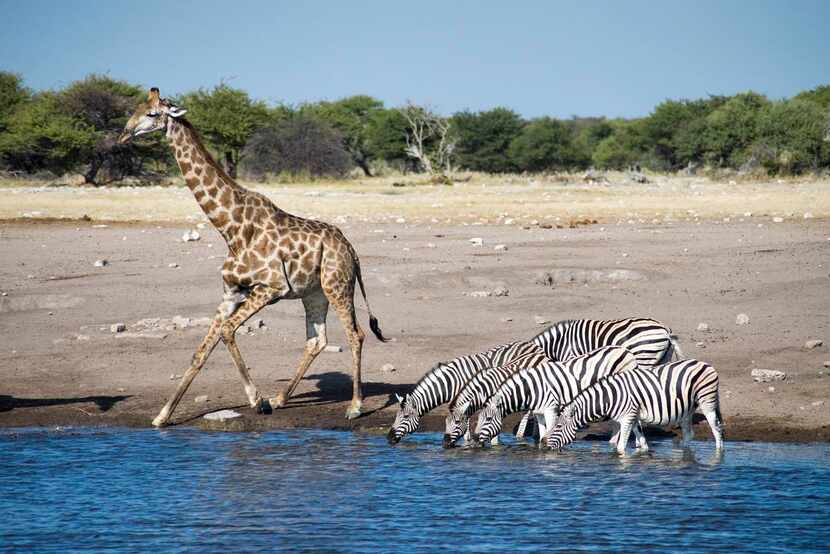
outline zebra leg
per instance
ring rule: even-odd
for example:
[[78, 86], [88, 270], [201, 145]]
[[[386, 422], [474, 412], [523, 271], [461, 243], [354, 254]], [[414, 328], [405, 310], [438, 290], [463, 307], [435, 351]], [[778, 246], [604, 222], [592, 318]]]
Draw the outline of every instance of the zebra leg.
[[491, 446], [494, 446], [499, 445], [499, 435], [497, 434], [491, 438], [490, 442]]
[[617, 452], [621, 455], [625, 455], [628, 441], [633, 425], [636, 420], [636, 418], [632, 416], [625, 416], [620, 422], [620, 427], [619, 438], [616, 445]]
[[465, 447], [466, 446], [468, 446], [472, 444], [472, 434], [471, 427], [469, 424], [463, 438]]
[[689, 446], [691, 441], [694, 436], [692, 425], [692, 419], [693, 413], [691, 413], [687, 416], [681, 421], [682, 436], [682, 446]]
[[649, 447], [642, 429], [641, 423], [638, 418], [633, 427], [633, 431], [635, 436], [635, 442], [636, 448], [640, 449], [643, 451], [648, 451]]
[[620, 426], [615, 420], [611, 420], [612, 431], [612, 435], [608, 442], [613, 445], [616, 445], [619, 438]]
[[716, 449], [723, 449], [723, 438], [722, 425], [715, 410], [707, 410], [704, 414], [710, 426], [716, 445]]
[[517, 428], [516, 435], [516, 439], [523, 439], [525, 436], [525, 434], [529, 420], [533, 412], [526, 412], [523, 416]]

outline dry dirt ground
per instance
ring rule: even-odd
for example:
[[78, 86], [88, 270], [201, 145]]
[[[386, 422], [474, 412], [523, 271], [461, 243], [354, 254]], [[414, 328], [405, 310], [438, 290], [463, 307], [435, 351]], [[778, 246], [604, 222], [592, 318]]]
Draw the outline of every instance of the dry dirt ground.
[[[712, 363], [721, 374], [721, 398], [728, 440], [830, 441], [830, 324], [830, 219], [791, 217], [777, 224], [769, 217], [733, 215], [727, 222], [720, 218], [651, 221], [600, 218], [600, 223], [578, 227], [430, 222], [366, 222], [343, 218], [339, 224], [360, 253], [368, 295], [383, 329], [394, 341], [383, 345], [370, 336], [364, 350], [365, 416], [349, 423], [343, 418], [350, 396], [350, 357], [337, 318], [329, 317], [329, 343], [344, 346], [344, 353], [321, 353], [286, 408], [260, 416], [245, 407], [245, 395], [225, 348], [220, 344], [174, 414], [175, 424], [209, 426], [200, 416], [221, 408], [236, 408], [244, 415], [230, 427], [237, 429], [296, 427], [386, 429], [394, 416], [393, 394], [405, 391], [436, 362], [534, 334], [544, 329], [535, 319], [655, 317], [673, 328], [686, 354]], [[5, 221], [0, 228], [0, 426], [103, 425], [147, 426], [174, 388], [206, 328], [197, 324], [175, 329], [143, 329], [135, 324], [145, 318], [210, 317], [221, 297], [218, 269], [226, 251], [217, 233], [206, 227], [199, 242], [181, 242], [181, 235], [193, 224]], [[271, 396], [287, 381], [300, 357], [304, 338], [302, 307], [298, 301], [284, 301], [260, 313], [266, 327], [240, 332], [239, 346], [263, 395]], [[749, 374], [753, 368], [784, 369], [786, 381], [755, 384]], [[442, 410], [425, 420], [425, 429], [440, 429]], [[509, 296], [476, 296], [468, 293], [492, 291], [506, 286]], [[128, 327], [125, 333], [111, 333], [110, 326], [121, 321]], [[804, 348], [809, 339], [824, 340], [822, 347]], [[735, 324], [739, 313], [750, 316], [748, 325]], [[397, 369], [390, 373], [379, 370], [388, 362]], [[97, 259], [108, 259], [106, 267], [93, 267]], [[483, 246], [471, 245], [472, 237], [482, 237]], [[360, 323], [367, 328], [367, 316], [360, 310]], [[697, 331], [698, 323], [707, 323], [709, 331]]]

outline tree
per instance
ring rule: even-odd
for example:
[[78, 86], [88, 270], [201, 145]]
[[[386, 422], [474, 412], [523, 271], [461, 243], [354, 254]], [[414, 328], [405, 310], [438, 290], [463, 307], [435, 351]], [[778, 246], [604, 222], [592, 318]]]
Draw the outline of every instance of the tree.
[[643, 119], [630, 121], [618, 120], [610, 122], [614, 132], [598, 144], [592, 155], [592, 161], [595, 166], [605, 169], [621, 169], [636, 164], [642, 164], [647, 157], [643, 129]]
[[446, 175], [452, 172], [452, 161], [455, 149], [455, 139], [450, 132], [451, 124], [449, 120], [440, 116], [427, 106], [419, 106], [409, 103], [401, 109], [401, 114], [406, 120], [408, 125], [406, 137], [406, 152], [408, 156], [418, 161], [426, 172], [432, 175], [441, 174]]
[[0, 71], [0, 133], [4, 132], [7, 128], [9, 118], [16, 108], [22, 103], [31, 99], [31, 92], [23, 86], [23, 82], [20, 76], [16, 74], [4, 71]]
[[244, 150], [243, 170], [252, 177], [259, 179], [282, 173], [343, 177], [352, 166], [349, 153], [343, 148], [343, 139], [340, 134], [318, 119], [305, 114], [298, 114], [274, 124], [259, 129], [250, 139]]
[[242, 158], [243, 149], [256, 130], [268, 123], [269, 111], [263, 102], [252, 100], [246, 92], [221, 83], [209, 91], [202, 89], [184, 95], [180, 101], [181, 105], [188, 109], [188, 119], [197, 127], [209, 146], [217, 152], [228, 174], [235, 179], [237, 173], [237, 168]]
[[816, 103], [796, 98], [791, 100], [772, 103], [759, 114], [757, 123], [758, 139], [755, 146], [759, 157], [767, 153], [760, 161], [772, 172], [800, 173], [806, 170], [815, 170], [830, 163], [830, 144], [824, 140], [825, 134], [825, 119], [829, 112]]
[[758, 115], [769, 105], [769, 101], [763, 96], [753, 92], [747, 92], [733, 96], [706, 117], [706, 123], [704, 131], [704, 156], [708, 162], [723, 166], [739, 167], [749, 156], [749, 148], [756, 140], [758, 133]]
[[508, 151], [511, 162], [521, 171], [536, 171], [557, 170], [584, 166], [585, 162], [574, 142], [573, 131], [571, 127], [560, 121], [547, 117], [543, 117], [530, 122], [511, 143]]
[[0, 152], [6, 164], [13, 169], [31, 172], [44, 169], [57, 173], [62, 173], [73, 170], [88, 159], [92, 152], [97, 139], [94, 129], [85, 123], [77, 120], [63, 110], [60, 95], [52, 92], [45, 92], [36, 95], [29, 101], [20, 103], [7, 120], [7, 130], [0, 134]]
[[409, 125], [400, 109], [383, 109], [372, 114], [367, 129], [367, 147], [372, 158], [381, 159], [389, 163], [402, 164], [409, 159], [406, 150], [406, 141]]
[[458, 141], [457, 154], [459, 165], [467, 169], [497, 173], [507, 172], [515, 170], [508, 153], [511, 142], [519, 135], [523, 127], [523, 122], [520, 116], [508, 108], [498, 107], [491, 110], [478, 112], [462, 111], [453, 115], [452, 121]]
[[161, 135], [153, 135], [126, 145], [117, 144], [117, 137], [137, 104], [144, 99], [146, 91], [141, 87], [103, 75], [93, 74], [71, 84], [59, 94], [60, 107], [63, 112], [80, 122], [94, 133], [94, 145], [86, 160], [89, 164], [84, 172], [86, 183], [96, 183], [101, 169], [105, 170], [105, 178], [120, 179], [126, 176], [140, 174], [145, 160], [153, 160], [168, 167], [172, 164], [168, 149], [162, 144]]
[[383, 110], [383, 103], [375, 98], [363, 95], [356, 95], [333, 102], [321, 102], [317, 104], [305, 106], [301, 111], [307, 111], [322, 119], [343, 137], [344, 148], [349, 152], [354, 163], [363, 171], [366, 176], [371, 176], [370, 164], [373, 152], [369, 145], [373, 117]]
[[814, 103], [825, 109], [830, 109], [830, 85], [822, 85], [808, 91], [804, 91], [796, 95], [792, 100], [802, 100]]

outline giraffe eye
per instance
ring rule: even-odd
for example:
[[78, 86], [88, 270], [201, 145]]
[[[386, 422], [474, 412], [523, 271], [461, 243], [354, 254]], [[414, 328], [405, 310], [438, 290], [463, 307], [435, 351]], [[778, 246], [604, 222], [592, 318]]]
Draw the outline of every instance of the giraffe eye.
[[157, 117], [161, 114], [159, 112], [151, 111], [146, 113], [146, 115], [150, 117]]

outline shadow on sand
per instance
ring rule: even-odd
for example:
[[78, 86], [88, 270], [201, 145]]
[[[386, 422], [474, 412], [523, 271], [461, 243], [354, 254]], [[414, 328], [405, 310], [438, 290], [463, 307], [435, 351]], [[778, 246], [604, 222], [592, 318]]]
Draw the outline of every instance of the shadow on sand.
[[[294, 395], [287, 401], [286, 408], [294, 406], [316, 406], [350, 401], [352, 397], [352, 378], [350, 374], [339, 372], [328, 372], [320, 374], [316, 374], [308, 377], [304, 380], [316, 381], [317, 390]], [[379, 396], [387, 396], [387, 401], [383, 406], [363, 414], [365, 416], [385, 408], [396, 402], [394, 398], [395, 393], [403, 395], [412, 388], [412, 384], [395, 384], [380, 382], [362, 381], [364, 399]]]
[[106, 396], [92, 396], [69, 398], [18, 398], [6, 395], [0, 395], [0, 412], [10, 411], [19, 408], [28, 408], [58, 406], [73, 404], [77, 404], [94, 403], [100, 411], [105, 412], [111, 409], [116, 403], [130, 398], [130, 395]]

